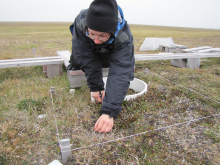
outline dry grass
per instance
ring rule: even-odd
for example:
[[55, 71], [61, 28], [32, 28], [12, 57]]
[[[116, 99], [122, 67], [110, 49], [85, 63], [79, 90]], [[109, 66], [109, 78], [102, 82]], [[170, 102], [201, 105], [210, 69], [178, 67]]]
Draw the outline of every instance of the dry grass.
[[[54, 116], [56, 116], [60, 139], [71, 138], [72, 149], [129, 136], [142, 132], [149, 132], [142, 135], [84, 149], [73, 151], [69, 160], [65, 164], [191, 164], [218, 164], [220, 147], [219, 117], [213, 117], [203, 120], [156, 131], [153, 130], [175, 124], [220, 113], [220, 90], [219, 86], [220, 58], [202, 59], [201, 68], [193, 70], [185, 68], [176, 68], [170, 65], [170, 60], [156, 61], [144, 61], [136, 63], [136, 72], [135, 77], [150, 83], [146, 94], [136, 100], [123, 103], [123, 110], [116, 121], [113, 131], [107, 134], [98, 134], [93, 131], [93, 127], [98, 117], [100, 104], [91, 104], [89, 90], [86, 85], [77, 89], [74, 96], [69, 93], [69, 84], [65, 71], [62, 76], [51, 79], [44, 78], [42, 66], [0, 69], [0, 164], [47, 164], [56, 159], [62, 160], [57, 140]], [[71, 37], [68, 27], [71, 23], [0, 23], [0, 59], [34, 57], [31, 48], [35, 47], [36, 56], [54, 56], [58, 50], [71, 50]], [[131, 29], [134, 36], [134, 43], [138, 48], [146, 37], [172, 37], [176, 43], [190, 47], [208, 45], [206, 46], [220, 47], [220, 31], [216, 30], [164, 27], [131, 25]], [[160, 77], [165, 78], [194, 90], [218, 102], [210, 100], [181, 87]], [[49, 91], [52, 86], [56, 88], [56, 93], [53, 99], [54, 110], [52, 105], [51, 96]], [[41, 114], [47, 114], [43, 120], [36, 117]], [[142, 68], [148, 68], [150, 72], [144, 73]]]

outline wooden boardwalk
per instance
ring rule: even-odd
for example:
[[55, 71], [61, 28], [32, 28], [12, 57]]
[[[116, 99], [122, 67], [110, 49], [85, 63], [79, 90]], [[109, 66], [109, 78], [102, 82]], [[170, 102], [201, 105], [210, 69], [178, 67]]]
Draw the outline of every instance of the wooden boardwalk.
[[43, 71], [48, 78], [52, 78], [56, 76], [62, 75], [62, 64], [64, 60], [60, 57], [58, 56], [55, 56], [51, 57], [44, 57], [30, 58], [16, 59], [0, 60], [0, 68], [7, 68], [16, 67], [33, 66], [42, 65], [43, 67]]
[[[135, 54], [135, 60], [137, 61], [156, 60], [174, 60], [170, 62], [174, 66], [183, 67], [187, 67], [190, 69], [195, 69], [199, 68], [200, 64], [200, 58], [220, 57], [220, 53], [161, 53], [159, 54]], [[73, 88], [78, 87], [80, 86], [86, 82], [85, 73], [80, 70], [74, 71], [69, 71], [68, 69], [67, 74], [67, 76], [69, 80], [70, 86]], [[69, 64], [70, 57], [71, 53], [67, 50], [62, 50], [64, 51], [57, 51], [57, 55], [63, 58], [65, 66], [68, 66]], [[107, 76], [108, 74], [108, 68], [103, 68], [103, 76]], [[185, 59], [184, 61], [182, 60]]]
[[135, 59], [136, 61], [151, 60], [166, 60], [171, 59], [169, 60], [174, 59], [188, 59], [192, 58], [190, 59], [199, 58], [209, 58], [220, 57], [220, 53], [162, 53], [158, 54], [135, 54]]

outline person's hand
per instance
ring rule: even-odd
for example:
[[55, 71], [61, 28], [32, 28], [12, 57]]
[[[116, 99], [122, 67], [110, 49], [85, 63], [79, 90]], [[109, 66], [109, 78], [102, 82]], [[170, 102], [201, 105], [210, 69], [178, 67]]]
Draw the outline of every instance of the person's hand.
[[94, 131], [101, 133], [106, 133], [111, 131], [113, 127], [113, 118], [110, 118], [109, 115], [103, 114], [102, 114], [97, 121], [94, 127]]
[[105, 91], [101, 91], [102, 97], [101, 99], [100, 96], [100, 92], [98, 91], [96, 92], [92, 92], [92, 96], [95, 100], [95, 101], [99, 102], [103, 102], [104, 97], [105, 95]]

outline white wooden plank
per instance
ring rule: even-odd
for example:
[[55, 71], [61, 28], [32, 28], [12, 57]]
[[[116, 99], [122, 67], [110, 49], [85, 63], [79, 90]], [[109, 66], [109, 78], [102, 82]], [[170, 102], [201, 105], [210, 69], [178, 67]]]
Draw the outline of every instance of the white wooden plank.
[[176, 48], [177, 46], [173, 44], [163, 44], [159, 45], [159, 46], [171, 48]]
[[61, 59], [63, 59], [61, 57], [57, 56], [52, 56], [50, 57], [42, 57], [32, 58], [28, 58], [14, 59], [0, 60], [0, 64], [3, 63], [8, 62], [12, 62], [27, 61], [33, 61], [46, 60]]
[[161, 55], [155, 54], [136, 54], [135, 57], [135, 61], [150, 60], [160, 60], [173, 59], [177, 59], [194, 58], [207, 58], [216, 57], [220, 57], [220, 53], [186, 53], [188, 54], [184, 53], [175, 53], [173, 54], [165, 54]]
[[187, 48], [187, 46], [176, 44], [169, 44], [175, 46], [178, 48]]
[[199, 50], [198, 53], [202, 53], [211, 52], [220, 52], [220, 48], [210, 48], [212, 49]]
[[[159, 60], [172, 59], [176, 59], [193, 58], [203, 58], [216, 57], [220, 57], [220, 53], [186, 53], [162, 53], [158, 54], [135, 54], [135, 59], [136, 61], [147, 60]], [[69, 65], [69, 61], [71, 53], [67, 50], [63, 51], [57, 51], [57, 54], [63, 58], [65, 63], [65, 60], [67, 64], [67, 61]]]
[[64, 65], [67, 67], [70, 63], [69, 62], [71, 54], [68, 50], [64, 50], [62, 51], [57, 51], [57, 55], [61, 57], [61, 59], [62, 57], [64, 61]]
[[208, 46], [203, 46], [201, 47], [192, 48], [186, 49], [182, 49], [183, 52], [194, 52], [195, 51], [196, 52], [200, 50], [212, 48], [214, 47]]
[[15, 67], [30, 66], [44, 65], [57, 64], [61, 64], [63, 63], [63, 59], [61, 57], [60, 59], [46, 60], [42, 60], [26, 61], [14, 61], [16, 62], [12, 61], [13, 62], [9, 61], [10, 62], [5, 61], [4, 63], [0, 63], [0, 68], [6, 68]]
[[159, 52], [159, 55], [164, 55], [173, 54], [175, 53], [163, 52]]

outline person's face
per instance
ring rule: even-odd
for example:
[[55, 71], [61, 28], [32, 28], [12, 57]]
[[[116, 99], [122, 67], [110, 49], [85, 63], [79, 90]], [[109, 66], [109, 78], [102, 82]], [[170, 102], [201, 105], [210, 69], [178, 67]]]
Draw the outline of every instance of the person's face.
[[110, 37], [110, 33], [103, 32], [99, 32], [88, 28], [89, 35], [86, 35], [89, 37], [93, 40], [95, 44], [102, 44], [106, 42], [109, 38]]

